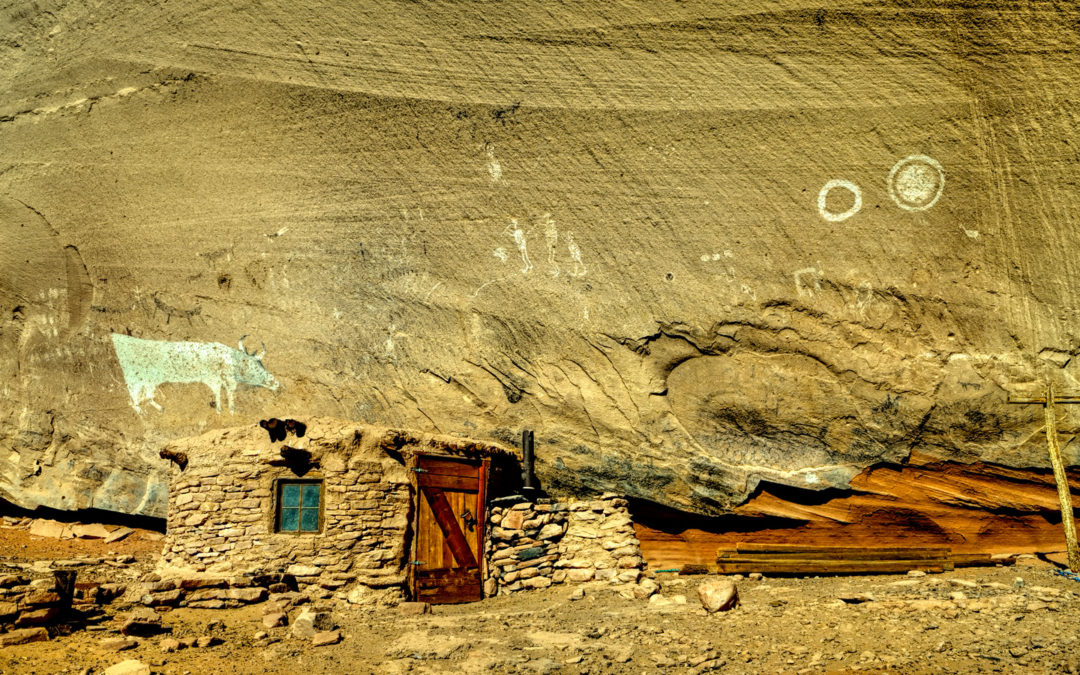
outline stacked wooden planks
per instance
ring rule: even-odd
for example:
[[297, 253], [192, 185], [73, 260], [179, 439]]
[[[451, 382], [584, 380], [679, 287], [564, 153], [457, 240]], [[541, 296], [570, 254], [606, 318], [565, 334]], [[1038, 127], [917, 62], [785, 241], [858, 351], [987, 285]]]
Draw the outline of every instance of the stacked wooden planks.
[[992, 560], [990, 555], [972, 554], [953, 554], [948, 547], [852, 547], [765, 543], [739, 543], [732, 549], [720, 548], [717, 554], [717, 572], [726, 574], [755, 572], [777, 574], [846, 574], [891, 573], [919, 570], [927, 572], [940, 572], [953, 569], [958, 565], [992, 564], [1000, 561]]

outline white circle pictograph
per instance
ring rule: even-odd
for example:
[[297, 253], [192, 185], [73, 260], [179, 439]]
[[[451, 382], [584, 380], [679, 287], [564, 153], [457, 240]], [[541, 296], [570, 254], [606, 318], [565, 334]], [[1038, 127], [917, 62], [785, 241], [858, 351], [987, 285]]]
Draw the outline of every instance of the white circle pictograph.
[[910, 211], [920, 211], [928, 209], [936, 203], [943, 192], [945, 181], [945, 174], [941, 164], [934, 159], [925, 155], [911, 155], [897, 162], [888, 175], [887, 183], [890, 196], [900, 208]]
[[[838, 222], [846, 220], [856, 214], [862, 208], [862, 196], [859, 187], [850, 181], [838, 179], [834, 179], [827, 182], [821, 189], [818, 196], [818, 209], [823, 218], [831, 222]], [[854, 203], [849, 209], [840, 213], [829, 211], [827, 207], [827, 198], [830, 192], [838, 187], [850, 191], [854, 197]]]

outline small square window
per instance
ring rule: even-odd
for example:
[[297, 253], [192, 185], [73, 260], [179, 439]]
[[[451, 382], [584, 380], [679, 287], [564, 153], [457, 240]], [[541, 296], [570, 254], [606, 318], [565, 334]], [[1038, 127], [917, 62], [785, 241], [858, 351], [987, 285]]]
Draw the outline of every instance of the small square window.
[[320, 531], [322, 481], [282, 481], [278, 484], [277, 497], [277, 531], [285, 533], [308, 533]]

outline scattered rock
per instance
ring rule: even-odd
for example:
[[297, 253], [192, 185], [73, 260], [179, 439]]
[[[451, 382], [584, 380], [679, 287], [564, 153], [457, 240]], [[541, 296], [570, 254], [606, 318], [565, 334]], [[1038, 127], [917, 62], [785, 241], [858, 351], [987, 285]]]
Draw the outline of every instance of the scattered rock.
[[329, 612], [321, 611], [317, 611], [311, 608], [305, 608], [300, 613], [291, 623], [291, 632], [293, 636], [300, 638], [308, 639], [313, 638], [316, 633], [333, 629], [333, 620]]
[[179, 640], [172, 638], [165, 638], [159, 641], [159, 647], [163, 653], [172, 653], [182, 648], [181, 642]]
[[331, 631], [319, 632], [312, 637], [312, 645], [316, 647], [336, 644], [342, 640], [340, 631], [336, 630]]
[[118, 637], [102, 640], [99, 646], [108, 651], [119, 652], [134, 648], [139, 645], [139, 641], [133, 638], [127, 637]]
[[659, 585], [653, 579], [645, 578], [633, 587], [634, 593], [634, 597], [638, 599], [646, 599], [650, 597], [659, 590]]
[[398, 605], [398, 611], [401, 616], [415, 616], [430, 613], [431, 607], [429, 603], [423, 602], [403, 602]]
[[134, 529], [127, 527], [121, 527], [106, 535], [104, 542], [107, 543], [111, 543], [119, 541], [134, 533]]
[[730, 610], [738, 604], [738, 590], [733, 580], [725, 578], [713, 578], [702, 582], [698, 588], [698, 596], [704, 608], [711, 613]]
[[837, 596], [840, 600], [847, 604], [860, 604], [873, 601], [873, 597], [867, 594], [859, 593], [848, 593]]
[[102, 675], [150, 675], [151, 671], [149, 666], [137, 660], [129, 659], [116, 664], [106, 669]]
[[105, 539], [111, 534], [110, 530], [103, 525], [99, 524], [75, 524], [71, 526], [71, 533], [73, 537], [85, 539]]
[[63, 535], [70, 532], [69, 528], [65, 524], [52, 520], [41, 519], [34, 520], [29, 529], [29, 534], [33, 536], [53, 538], [61, 539]]
[[623, 645], [609, 649], [609, 655], [612, 661], [619, 663], [627, 663], [632, 659], [633, 649], [632, 645]]
[[149, 636], [161, 632], [162, 628], [162, 624], [160, 615], [152, 609], [140, 607], [132, 610], [121, 626], [121, 631], [122, 635]]
[[267, 628], [273, 628], [285, 626], [288, 624], [288, 615], [284, 612], [273, 612], [263, 616], [262, 621], [263, 625]]
[[221, 638], [214, 636], [201, 636], [196, 639], [196, 646], [200, 648], [206, 648], [224, 643]]

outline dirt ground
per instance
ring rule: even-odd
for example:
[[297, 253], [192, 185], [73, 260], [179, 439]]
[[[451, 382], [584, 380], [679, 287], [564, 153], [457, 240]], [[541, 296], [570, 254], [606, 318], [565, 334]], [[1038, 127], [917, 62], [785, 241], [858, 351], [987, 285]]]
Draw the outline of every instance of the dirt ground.
[[[215, 673], [612, 673], [807, 673], [1076, 672], [1080, 658], [1074, 655], [1080, 611], [1080, 585], [1055, 573], [1055, 565], [1029, 556], [1010, 567], [967, 568], [936, 575], [896, 575], [738, 580], [741, 604], [731, 611], [708, 616], [697, 600], [696, 587], [709, 577], [659, 574], [660, 596], [649, 601], [623, 598], [609, 585], [583, 585], [584, 597], [573, 599], [574, 586], [561, 586], [463, 605], [434, 607], [430, 614], [406, 617], [397, 608], [375, 609], [335, 605], [331, 611], [344, 639], [338, 644], [320, 647], [290, 635], [288, 627], [267, 629], [261, 624], [266, 604], [227, 610], [173, 609], [162, 615], [172, 637], [213, 635], [221, 639], [221, 645], [162, 653], [161, 637], [139, 638], [137, 646], [120, 652], [105, 642], [119, 636], [120, 617], [128, 608], [121, 599], [108, 606], [108, 621], [42, 642], [0, 649], [0, 674], [98, 673], [127, 658], [144, 662], [156, 673], [184, 675]], [[97, 565], [84, 573], [94, 579], [132, 582], [153, 566], [158, 547], [151, 534], [136, 533], [126, 545], [70, 540], [56, 546], [64, 557], [105, 556], [106, 551], [127, 552], [138, 559], [128, 566]], [[17, 530], [0, 530], [5, 562], [41, 558], [51, 545]]]

